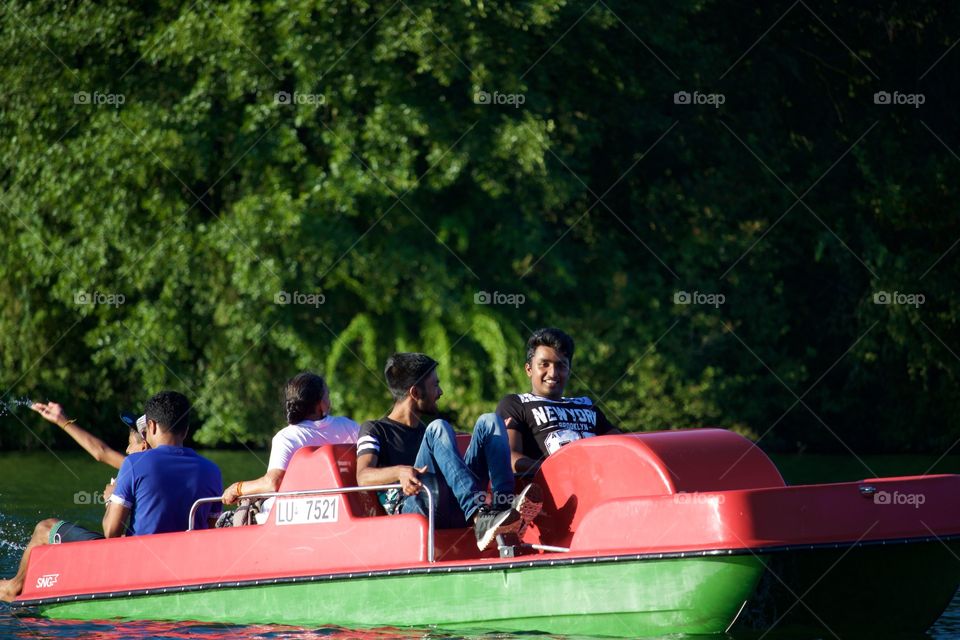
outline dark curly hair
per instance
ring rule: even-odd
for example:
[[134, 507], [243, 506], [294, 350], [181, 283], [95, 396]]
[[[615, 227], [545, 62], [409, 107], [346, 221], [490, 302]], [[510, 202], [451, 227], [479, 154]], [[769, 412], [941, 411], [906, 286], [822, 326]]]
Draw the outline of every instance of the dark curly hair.
[[428, 375], [438, 366], [438, 362], [423, 353], [395, 353], [388, 358], [384, 372], [387, 385], [395, 401], [403, 400], [407, 395], [410, 388], [415, 386], [422, 391], [424, 382]]
[[550, 327], [537, 329], [529, 338], [527, 344], [526, 363], [531, 363], [538, 346], [545, 346], [553, 349], [566, 358], [572, 364], [574, 353], [574, 340], [568, 334], [557, 328]]
[[313, 414], [318, 403], [322, 400], [327, 389], [325, 379], [321, 376], [311, 372], [301, 372], [286, 382], [284, 389], [284, 407], [287, 424], [296, 424], [303, 421]]
[[144, 412], [147, 419], [154, 421], [165, 431], [185, 437], [189, 429], [191, 407], [188, 399], [183, 394], [173, 391], [163, 391], [154, 395], [147, 401]]

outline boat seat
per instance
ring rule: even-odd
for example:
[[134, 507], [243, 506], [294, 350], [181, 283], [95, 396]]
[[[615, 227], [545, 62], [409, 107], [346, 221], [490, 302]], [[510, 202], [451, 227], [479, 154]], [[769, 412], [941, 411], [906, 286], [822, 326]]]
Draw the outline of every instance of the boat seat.
[[[339, 474], [339, 482], [332, 486], [357, 486], [356, 475], [356, 446], [351, 444], [338, 444], [333, 446], [335, 458]], [[348, 498], [352, 514], [357, 517], [371, 517], [387, 515], [374, 492], [363, 492], [350, 494]], [[470, 441], [470, 436], [466, 434], [457, 434], [457, 443], [461, 454], [465, 453]]]

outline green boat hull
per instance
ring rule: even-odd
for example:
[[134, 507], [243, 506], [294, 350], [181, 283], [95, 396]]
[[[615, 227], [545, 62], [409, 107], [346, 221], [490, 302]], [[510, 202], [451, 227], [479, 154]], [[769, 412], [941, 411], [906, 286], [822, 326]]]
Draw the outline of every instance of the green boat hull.
[[276, 623], [307, 626], [332, 625], [351, 628], [402, 627], [511, 632], [528, 631], [569, 634], [621, 636], [653, 636], [673, 633], [706, 634], [726, 631], [752, 593], [764, 569], [764, 561], [753, 555], [720, 555], [655, 559], [638, 559], [473, 569], [469, 571], [442, 571], [212, 588], [172, 593], [105, 597], [39, 606], [41, 614], [52, 618], [88, 620], [97, 619], [188, 620], [242, 624]]

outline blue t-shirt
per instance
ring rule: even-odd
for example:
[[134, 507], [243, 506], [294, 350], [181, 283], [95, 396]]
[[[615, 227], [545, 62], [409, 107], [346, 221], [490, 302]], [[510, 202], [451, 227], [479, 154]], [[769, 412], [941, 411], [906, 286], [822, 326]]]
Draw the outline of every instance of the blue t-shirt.
[[[111, 500], [120, 503], [131, 511], [127, 535], [143, 535], [187, 530], [190, 507], [198, 499], [222, 495], [222, 480], [219, 468], [212, 462], [188, 448], [164, 445], [153, 449], [128, 455], [121, 466]], [[207, 518], [220, 512], [220, 504], [203, 504], [196, 512], [194, 528], [207, 529]]]

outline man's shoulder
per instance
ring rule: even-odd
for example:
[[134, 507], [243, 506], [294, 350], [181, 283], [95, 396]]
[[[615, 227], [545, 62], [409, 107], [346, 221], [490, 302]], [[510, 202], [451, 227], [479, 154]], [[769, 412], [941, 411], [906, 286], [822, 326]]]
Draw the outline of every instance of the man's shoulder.
[[219, 471], [219, 466], [214, 462], [210, 459], [202, 455], [194, 450], [190, 448], [184, 447], [184, 453], [189, 456], [194, 457], [198, 460], [198, 463], [204, 466], [209, 467], [213, 467]]
[[350, 418], [345, 416], [329, 416], [321, 422], [324, 428], [343, 429], [351, 429], [355, 431], [359, 428], [357, 422]]
[[398, 425], [385, 417], [381, 418], [369, 420], [362, 423], [360, 430], [362, 433], [377, 432], [382, 432], [396, 429]]

